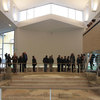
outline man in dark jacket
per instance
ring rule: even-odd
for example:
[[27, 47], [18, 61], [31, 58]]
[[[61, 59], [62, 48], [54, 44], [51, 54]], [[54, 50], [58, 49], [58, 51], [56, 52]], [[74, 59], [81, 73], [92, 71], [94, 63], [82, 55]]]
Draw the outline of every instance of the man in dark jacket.
[[61, 62], [60, 54], [59, 56], [58, 54], [57, 60], [58, 72], [60, 72]]
[[22, 71], [23, 73], [25, 69], [26, 71], [26, 66], [28, 58], [26, 52], [24, 52], [23, 55], [23, 63], [22, 67]]
[[80, 55], [78, 55], [77, 60], [77, 62], [78, 70], [77, 70], [79, 74], [79, 70], [81, 65], [81, 59]]
[[33, 72], [35, 72], [35, 67], [37, 64], [36, 58], [33, 56], [32, 55], [32, 60]]
[[23, 60], [23, 56], [21, 56], [23, 55], [19, 56], [18, 61], [19, 66], [20, 64], [20, 72], [22, 72], [22, 66]]
[[49, 60], [47, 55], [43, 58], [44, 68], [44, 72], [47, 72], [47, 67]]

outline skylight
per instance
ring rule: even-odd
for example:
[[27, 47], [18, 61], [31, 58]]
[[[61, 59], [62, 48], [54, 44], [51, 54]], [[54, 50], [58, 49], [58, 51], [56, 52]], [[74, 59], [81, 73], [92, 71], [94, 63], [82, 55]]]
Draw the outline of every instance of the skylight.
[[19, 17], [19, 21], [23, 21], [34, 18], [47, 15], [50, 14], [52, 14], [60, 16], [67, 18], [73, 19], [79, 21], [83, 21], [83, 12], [78, 10], [73, 9], [61, 6], [53, 4], [50, 4], [46, 5], [34, 8], [23, 11], [22, 10], [19, 14], [20, 19]]

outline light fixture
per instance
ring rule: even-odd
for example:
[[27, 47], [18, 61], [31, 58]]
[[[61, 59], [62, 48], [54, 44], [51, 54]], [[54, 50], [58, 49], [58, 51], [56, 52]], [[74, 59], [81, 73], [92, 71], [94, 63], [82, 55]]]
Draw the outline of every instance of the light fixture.
[[88, 6], [87, 6], [84, 12], [84, 21], [88, 21], [89, 17], [89, 10]]
[[13, 6], [13, 17], [14, 21], [18, 21], [18, 12], [15, 6]]
[[9, 27], [13, 26], [10, 24], [9, 24], [8, 23]]
[[10, 0], [2, 0], [3, 7], [4, 11], [9, 11], [10, 7]]
[[91, 0], [91, 7], [92, 11], [97, 11], [98, 5], [99, 4], [99, 0]]

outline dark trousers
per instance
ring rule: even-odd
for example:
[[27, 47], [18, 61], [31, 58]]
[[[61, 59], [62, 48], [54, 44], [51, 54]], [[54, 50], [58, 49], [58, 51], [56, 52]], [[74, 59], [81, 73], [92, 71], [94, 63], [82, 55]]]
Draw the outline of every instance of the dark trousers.
[[22, 70], [22, 64], [20, 64], [20, 73]]
[[63, 64], [61, 64], [61, 70], [63, 73]]
[[47, 64], [44, 64], [44, 72], [47, 72]]
[[60, 72], [60, 64], [57, 64], [58, 68], [58, 72]]
[[72, 64], [72, 73], [75, 67], [75, 64]]
[[37, 66], [33, 64], [33, 72], [35, 72], [35, 66]]
[[90, 67], [92, 71], [93, 69], [93, 62], [90, 62]]
[[13, 73], [16, 73], [17, 71], [16, 67], [18, 66], [15, 64], [13, 64]]
[[25, 64], [22, 64], [22, 72], [24, 72], [25, 66]]
[[70, 64], [67, 64], [68, 68], [68, 71], [70, 71]]
[[80, 64], [77, 64], [78, 66], [77, 72], [79, 73]]

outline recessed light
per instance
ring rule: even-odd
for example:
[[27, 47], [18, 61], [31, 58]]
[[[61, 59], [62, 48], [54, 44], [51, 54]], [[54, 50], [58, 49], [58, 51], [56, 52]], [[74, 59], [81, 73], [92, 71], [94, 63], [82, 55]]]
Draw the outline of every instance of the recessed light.
[[11, 27], [11, 24], [8, 25]]

